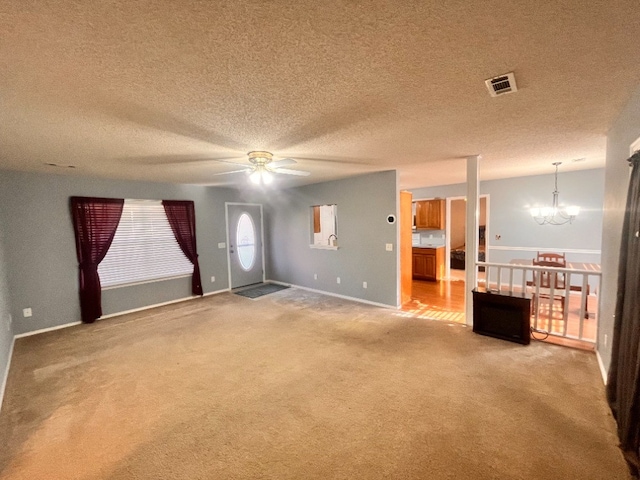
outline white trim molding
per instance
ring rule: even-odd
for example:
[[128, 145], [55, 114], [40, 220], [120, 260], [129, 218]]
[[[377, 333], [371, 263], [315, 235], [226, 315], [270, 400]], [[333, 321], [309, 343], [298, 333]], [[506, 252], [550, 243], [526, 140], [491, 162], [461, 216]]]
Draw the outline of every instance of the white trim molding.
[[81, 320], [76, 322], [72, 322], [65, 324], [55, 326], [41, 329], [27, 332], [15, 335], [14, 339], [15, 338], [22, 338], [30, 336], [48, 332], [66, 328], [76, 326], [82, 324]]
[[[529, 251], [533, 252], [537, 251], [542, 252], [556, 252], [560, 249], [556, 248], [542, 247], [521, 247], [503, 246], [487, 245], [487, 249], [493, 250], [508, 251]], [[572, 249], [562, 248], [561, 251], [566, 253], [585, 254], [589, 254], [600, 255], [602, 250], [596, 249]]]
[[596, 356], [602, 377], [604, 385], [607, 385], [607, 380], [608, 374], [606, 369], [605, 369], [603, 361], [600, 354], [598, 350], [596, 350]]
[[[189, 297], [185, 297], [165, 302], [150, 305], [128, 310], [124, 311], [101, 316], [98, 320], [101, 320], [115, 317], [127, 314], [146, 310], [163, 306], [182, 302], [196, 299], [201, 297], [198, 295], [194, 295]], [[207, 293], [202, 295], [202, 297], [209, 296], [229, 291], [231, 289], [227, 288], [216, 291]]]
[[266, 280], [266, 283], [271, 283], [295, 288], [325, 295], [339, 298], [356, 302], [384, 308], [389, 309], [397, 309], [400, 307], [371, 301], [355, 297], [348, 296], [326, 291], [311, 288], [279, 281], [273, 280]]
[[8, 378], [11, 362], [13, 354], [14, 346], [16, 337], [14, 336], [12, 340], [8, 354], [7, 360], [7, 364], [4, 373], [4, 375], [0, 384], [0, 412], [1, 412], [4, 396]]

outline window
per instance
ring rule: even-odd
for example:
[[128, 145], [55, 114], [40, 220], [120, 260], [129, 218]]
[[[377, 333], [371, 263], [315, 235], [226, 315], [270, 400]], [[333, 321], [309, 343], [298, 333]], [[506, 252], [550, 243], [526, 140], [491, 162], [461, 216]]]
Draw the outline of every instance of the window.
[[99, 265], [98, 270], [102, 287], [107, 287], [189, 275], [193, 274], [194, 266], [183, 253], [174, 236], [161, 201], [137, 200], [125, 199], [123, 210], [112, 244], [103, 260]]
[[237, 228], [236, 236], [238, 255], [241, 266], [245, 271], [250, 271], [254, 264], [256, 255], [256, 234], [252, 219], [247, 213], [242, 213], [239, 218]]

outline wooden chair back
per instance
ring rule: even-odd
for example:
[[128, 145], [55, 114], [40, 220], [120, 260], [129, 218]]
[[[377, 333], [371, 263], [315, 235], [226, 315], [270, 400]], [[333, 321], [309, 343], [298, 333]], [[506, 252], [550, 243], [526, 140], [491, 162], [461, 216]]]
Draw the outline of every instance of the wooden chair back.
[[[565, 279], [565, 274], [561, 272], [539, 271], [534, 271], [534, 280], [533, 285], [536, 286], [536, 278], [539, 273], [540, 277], [540, 288], [545, 289], [550, 289], [553, 280], [553, 287], [556, 292], [560, 290], [565, 290], [566, 286]], [[535, 266], [562, 268], [566, 266], [566, 264], [554, 261], [541, 261], [533, 260], [532, 264]]]
[[555, 262], [561, 264], [557, 266], [563, 267], [567, 266], [566, 265], [566, 261], [565, 254], [546, 252], [541, 253], [537, 251], [537, 256], [536, 261], [551, 262]]

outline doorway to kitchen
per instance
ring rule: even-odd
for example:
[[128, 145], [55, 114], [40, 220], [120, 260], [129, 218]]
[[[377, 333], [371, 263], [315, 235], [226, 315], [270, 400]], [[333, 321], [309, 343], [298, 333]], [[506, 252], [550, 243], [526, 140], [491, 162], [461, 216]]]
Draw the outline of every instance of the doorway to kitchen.
[[[449, 197], [438, 199], [418, 199], [413, 202], [416, 219], [412, 237], [412, 289], [411, 301], [403, 304], [402, 310], [419, 317], [465, 324], [465, 311], [466, 201], [465, 197]], [[479, 261], [486, 261], [486, 240], [488, 232], [489, 195], [481, 195], [479, 205], [480, 212], [479, 221]], [[421, 228], [425, 221], [418, 218], [419, 214], [427, 209], [432, 213], [439, 208], [442, 216], [442, 222], [429, 222], [429, 228]], [[483, 276], [485, 272], [479, 272], [479, 277]]]

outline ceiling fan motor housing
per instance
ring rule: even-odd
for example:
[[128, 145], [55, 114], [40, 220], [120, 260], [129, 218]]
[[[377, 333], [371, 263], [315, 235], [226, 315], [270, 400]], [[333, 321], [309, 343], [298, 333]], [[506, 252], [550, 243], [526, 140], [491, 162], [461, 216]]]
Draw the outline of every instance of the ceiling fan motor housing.
[[262, 151], [253, 151], [248, 153], [248, 157], [250, 162], [256, 165], [266, 165], [272, 161], [273, 156], [270, 152]]

